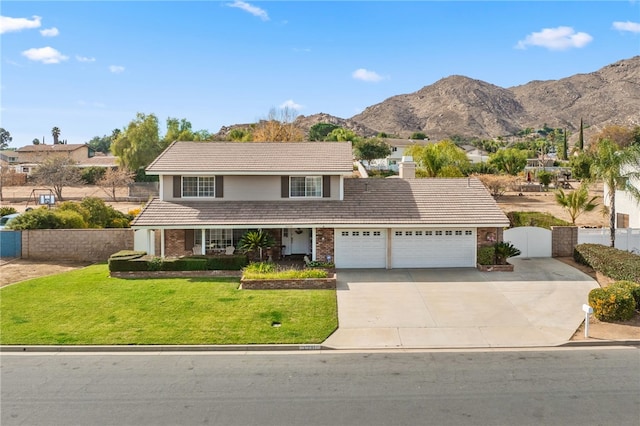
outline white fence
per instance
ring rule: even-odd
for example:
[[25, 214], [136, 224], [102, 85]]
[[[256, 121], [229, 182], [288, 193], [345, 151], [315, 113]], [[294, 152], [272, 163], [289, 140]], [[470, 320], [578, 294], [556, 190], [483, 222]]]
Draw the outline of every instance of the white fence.
[[[629, 251], [635, 253], [640, 254], [640, 229], [628, 228], [616, 228], [615, 247], [621, 250]], [[578, 244], [589, 243], [610, 246], [610, 232], [609, 228], [579, 228], [578, 235]]]
[[518, 227], [508, 229], [504, 231], [503, 240], [512, 244], [522, 252], [518, 257], [528, 258], [552, 257], [552, 232], [547, 229], [536, 227]]

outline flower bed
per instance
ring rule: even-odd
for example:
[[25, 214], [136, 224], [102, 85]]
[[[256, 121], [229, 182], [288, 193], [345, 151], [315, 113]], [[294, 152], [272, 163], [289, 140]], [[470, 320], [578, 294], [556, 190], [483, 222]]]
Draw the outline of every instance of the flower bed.
[[326, 278], [314, 278], [292, 279], [248, 279], [242, 278], [240, 288], [245, 290], [286, 289], [336, 289], [336, 283], [337, 281], [335, 273], [331, 276]]

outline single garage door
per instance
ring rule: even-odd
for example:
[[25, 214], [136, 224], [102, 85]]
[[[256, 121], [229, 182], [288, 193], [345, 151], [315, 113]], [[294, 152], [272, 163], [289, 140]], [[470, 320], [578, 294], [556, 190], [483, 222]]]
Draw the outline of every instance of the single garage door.
[[337, 268], [386, 268], [386, 230], [382, 229], [335, 229], [335, 264]]
[[393, 229], [391, 234], [392, 242], [392, 268], [426, 268], [449, 267], [476, 267], [476, 233], [474, 228], [444, 228], [442, 229]]

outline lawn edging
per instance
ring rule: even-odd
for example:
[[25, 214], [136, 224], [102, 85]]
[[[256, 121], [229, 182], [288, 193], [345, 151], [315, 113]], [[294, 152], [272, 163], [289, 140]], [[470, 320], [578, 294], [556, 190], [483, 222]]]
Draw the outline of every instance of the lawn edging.
[[114, 278], [130, 279], [159, 278], [197, 278], [220, 277], [240, 277], [242, 273], [241, 271], [227, 270], [202, 270], [198, 271], [110, 271], [110, 276]]
[[514, 265], [510, 264], [502, 265], [487, 265], [477, 264], [477, 268], [479, 271], [486, 272], [513, 272], [514, 270]]
[[249, 279], [241, 278], [240, 288], [246, 290], [263, 290], [284, 289], [288, 290], [293, 289], [336, 289], [337, 278], [335, 272], [332, 276], [325, 278], [284, 279]]

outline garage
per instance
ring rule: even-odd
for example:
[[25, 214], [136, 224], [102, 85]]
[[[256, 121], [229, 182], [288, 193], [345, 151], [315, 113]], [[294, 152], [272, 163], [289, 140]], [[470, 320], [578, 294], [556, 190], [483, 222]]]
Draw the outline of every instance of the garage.
[[386, 268], [386, 263], [387, 241], [385, 229], [335, 229], [335, 263], [337, 268]]
[[421, 229], [392, 229], [391, 236], [391, 247], [392, 257], [391, 264], [393, 268], [430, 268], [453, 267], [475, 267], [476, 261], [476, 233], [474, 228], [459, 228]]

